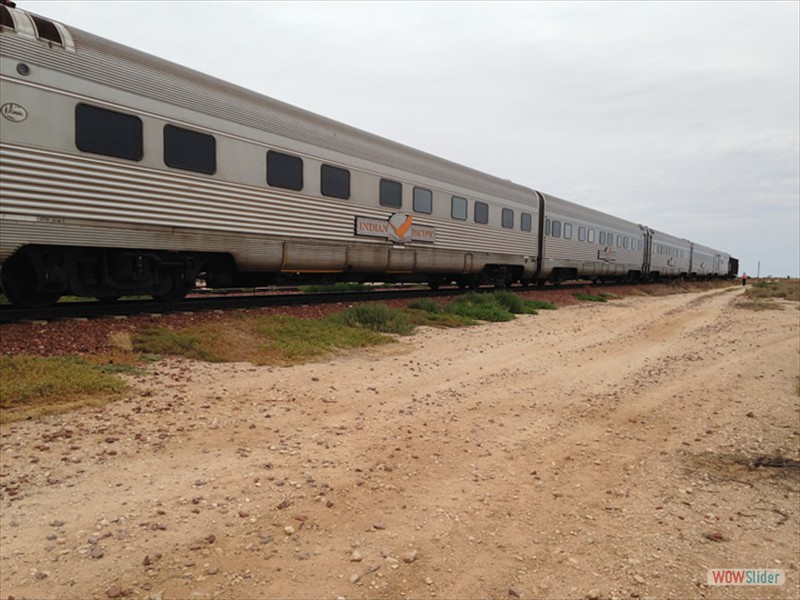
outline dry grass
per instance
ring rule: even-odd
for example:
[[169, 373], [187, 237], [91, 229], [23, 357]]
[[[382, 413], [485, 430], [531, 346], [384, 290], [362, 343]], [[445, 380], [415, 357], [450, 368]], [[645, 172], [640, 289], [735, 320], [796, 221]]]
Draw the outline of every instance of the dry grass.
[[352, 327], [332, 319], [315, 320], [283, 316], [262, 317], [233, 318], [222, 322], [210, 322], [175, 331], [164, 328], [150, 328], [134, 335], [132, 341], [135, 352], [153, 355], [176, 355], [209, 362], [249, 362], [259, 365], [290, 365], [318, 358], [337, 350], [362, 347], [390, 342], [394, 339], [367, 328]]
[[755, 281], [752, 285], [748, 286], [745, 294], [750, 299], [782, 299], [791, 301], [800, 302], [800, 279], [763, 279]]
[[[126, 384], [114, 374], [118, 368], [100, 364], [93, 364], [81, 358], [72, 356], [48, 357], [18, 356], [0, 356], [0, 410], [0, 423], [4, 423], [58, 413], [88, 406], [101, 406], [120, 397], [127, 388]], [[123, 366], [123, 370], [129, 370], [129, 366]]]
[[776, 279], [766, 280], [762, 279], [756, 281], [746, 289], [744, 299], [736, 304], [740, 308], [757, 311], [772, 310], [783, 310], [784, 305], [778, 301], [782, 300], [796, 302], [800, 302], [800, 279]]

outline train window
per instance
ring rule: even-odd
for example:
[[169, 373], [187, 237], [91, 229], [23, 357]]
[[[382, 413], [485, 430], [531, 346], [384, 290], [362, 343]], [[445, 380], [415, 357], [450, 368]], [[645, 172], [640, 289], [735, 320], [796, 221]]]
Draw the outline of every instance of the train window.
[[488, 205], [483, 202], [476, 201], [474, 208], [474, 219], [476, 223], [487, 224], [489, 216], [488, 213]]
[[532, 231], [532, 218], [531, 214], [522, 212], [521, 215], [521, 230], [528, 232]]
[[63, 46], [63, 41], [59, 32], [55, 25], [51, 21], [32, 15], [31, 16], [36, 26], [38, 38], [41, 40], [47, 40]]
[[545, 228], [544, 226], [545, 232], [544, 231], [546, 237], [551, 235], [551, 224], [550, 219], [546, 218], [545, 221]]
[[502, 227], [507, 228], [513, 228], [514, 224], [514, 213], [512, 209], [504, 208], [503, 207], [501, 215], [501, 223]]
[[588, 242], [590, 243], [594, 243], [595, 241], [595, 231], [593, 228], [589, 228], [588, 231]]
[[578, 226], [578, 237], [579, 241], [586, 241], [586, 228], [582, 226]]
[[400, 209], [402, 206], [402, 184], [391, 180], [381, 179], [379, 187], [379, 201], [380, 205]]
[[303, 162], [301, 158], [296, 156], [286, 154], [270, 150], [267, 153], [267, 182], [270, 186], [277, 187], [299, 191], [303, 189]]
[[639, 240], [638, 243], [638, 250], [641, 251], [643, 250], [643, 240]]
[[599, 234], [599, 244], [605, 246], [606, 244], [606, 232], [604, 231], [600, 231]]
[[563, 230], [564, 235], [564, 239], [572, 239], [572, 228], [573, 230], [572, 224], [568, 223], [564, 223]]
[[561, 237], [561, 222], [557, 220], [553, 220], [552, 223], [552, 237], [558, 238]]
[[622, 236], [618, 234], [616, 238], [616, 244], [617, 248], [621, 248], [622, 246]]
[[624, 249], [628, 249], [629, 247], [629, 238], [625, 237], [623, 237], [623, 247]]
[[214, 136], [169, 125], [164, 126], [164, 162], [170, 167], [209, 174], [213, 174], [216, 170], [216, 148]]
[[138, 117], [81, 103], [76, 106], [75, 120], [76, 140], [76, 145], [81, 151], [137, 161], [141, 160], [143, 156], [143, 127], [142, 122]]
[[345, 199], [349, 199], [350, 195], [350, 172], [346, 169], [324, 164], [321, 167], [321, 193], [325, 196]]
[[451, 215], [453, 219], [466, 220], [468, 215], [468, 203], [466, 199], [462, 197], [453, 196], [451, 200]]
[[432, 214], [432, 191], [427, 189], [414, 187], [413, 190], [413, 201], [412, 205], [414, 211], [428, 214]]

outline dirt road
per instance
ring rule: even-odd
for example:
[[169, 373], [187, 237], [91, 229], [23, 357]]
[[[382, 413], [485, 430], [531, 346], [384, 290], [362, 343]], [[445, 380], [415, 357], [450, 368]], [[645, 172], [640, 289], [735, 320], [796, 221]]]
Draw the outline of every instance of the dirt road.
[[[427, 330], [389, 346], [293, 368], [256, 368], [245, 364], [211, 365], [168, 359], [134, 381], [136, 394], [107, 407], [2, 428], [1, 599], [120, 597], [160, 599], [231, 598], [800, 598], [800, 475], [797, 469], [747, 466], [762, 455], [800, 459], [800, 354], [800, 311], [788, 301], [782, 311], [753, 312], [734, 307], [740, 289], [572, 306], [504, 323], [457, 330]], [[787, 583], [779, 587], [709, 587], [706, 582], [708, 568], [784, 569]]]

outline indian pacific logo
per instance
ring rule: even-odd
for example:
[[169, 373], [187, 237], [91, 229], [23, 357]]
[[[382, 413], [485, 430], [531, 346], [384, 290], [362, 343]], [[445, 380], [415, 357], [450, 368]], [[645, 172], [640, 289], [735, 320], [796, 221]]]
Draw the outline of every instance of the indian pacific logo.
[[28, 116], [27, 110], [21, 105], [14, 103], [5, 103], [0, 108], [0, 114], [6, 119], [12, 122], [21, 122], [26, 120]]
[[436, 230], [432, 227], [414, 224], [414, 216], [403, 213], [394, 213], [389, 218], [384, 220], [365, 217], [355, 217], [355, 234], [359, 236], [379, 237], [398, 244], [405, 244], [411, 242], [425, 242], [434, 243], [436, 239]]
[[412, 227], [413, 223], [413, 216], [400, 213], [394, 213], [389, 219], [390, 229], [387, 231], [389, 240], [400, 243], [405, 243], [411, 240]]
[[598, 259], [607, 263], [616, 262], [616, 251], [612, 250], [610, 246], [606, 246], [603, 250], [598, 250]]

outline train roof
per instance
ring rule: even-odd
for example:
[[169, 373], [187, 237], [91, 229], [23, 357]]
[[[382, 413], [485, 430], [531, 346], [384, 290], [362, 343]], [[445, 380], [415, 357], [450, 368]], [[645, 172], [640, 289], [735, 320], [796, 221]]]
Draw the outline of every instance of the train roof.
[[641, 228], [643, 227], [639, 224], [605, 212], [578, 204], [547, 193], [542, 193], [547, 203], [551, 206], [556, 206], [564, 213], [570, 216], [579, 217], [591, 217], [595, 222], [611, 224], [622, 227], [635, 228]]
[[535, 203], [535, 193], [531, 189], [358, 129], [205, 74], [72, 27], [47, 21], [67, 34], [69, 45], [56, 46], [26, 32], [33, 29], [32, 20], [43, 18], [20, 9], [7, 8], [17, 26], [13, 29], [2, 27], [2, 53], [104, 85], [152, 99], [167, 102], [242, 125], [270, 132], [294, 140], [341, 153], [364, 160], [393, 167], [446, 183], [529, 204]]

